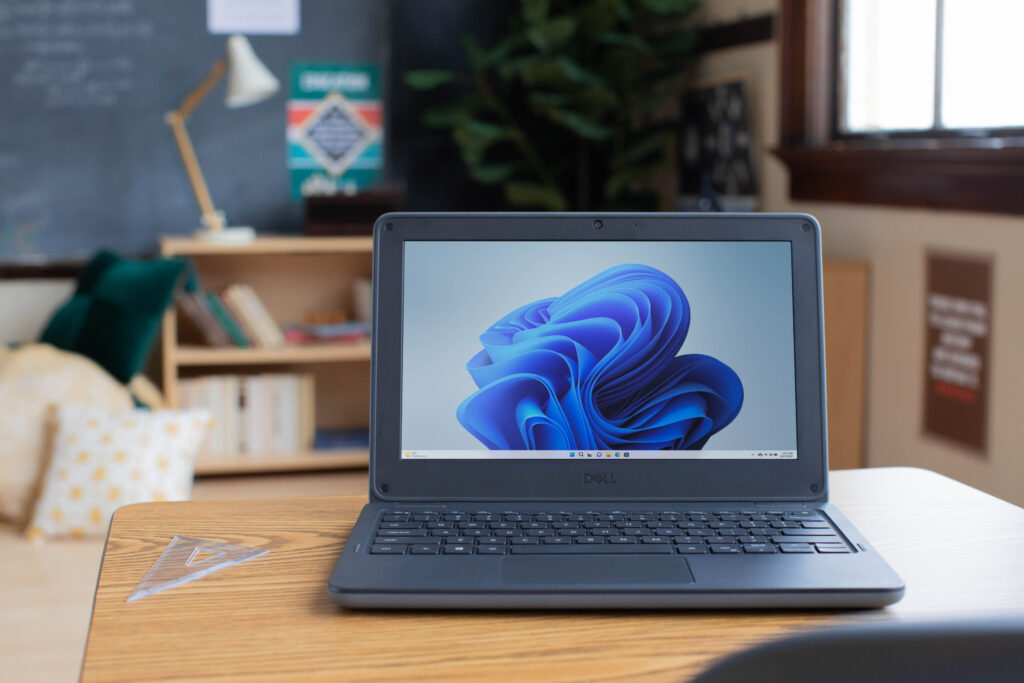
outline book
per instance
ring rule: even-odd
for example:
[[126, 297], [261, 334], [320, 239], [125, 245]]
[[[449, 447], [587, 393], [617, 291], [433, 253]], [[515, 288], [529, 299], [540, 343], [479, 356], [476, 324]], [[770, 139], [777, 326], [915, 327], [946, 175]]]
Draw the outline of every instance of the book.
[[179, 388], [179, 405], [183, 408], [205, 408], [214, 415], [214, 425], [201, 450], [203, 459], [295, 454], [312, 449], [316, 426], [314, 376], [310, 373], [266, 373], [250, 375], [216, 375], [182, 379]]
[[253, 289], [247, 285], [237, 283], [229, 286], [223, 291], [222, 298], [229, 308], [250, 332], [251, 337], [257, 346], [268, 348], [278, 348], [285, 345], [285, 339], [280, 328]]
[[242, 348], [248, 348], [252, 346], [252, 340], [231, 313], [224, 305], [220, 298], [215, 293], [206, 293], [205, 295], [209, 309], [224, 328], [228, 335], [236, 346]]
[[201, 292], [180, 291], [176, 296], [177, 302], [188, 317], [200, 331], [209, 345], [218, 347], [231, 346], [232, 341], [226, 330], [210, 310], [205, 294]]

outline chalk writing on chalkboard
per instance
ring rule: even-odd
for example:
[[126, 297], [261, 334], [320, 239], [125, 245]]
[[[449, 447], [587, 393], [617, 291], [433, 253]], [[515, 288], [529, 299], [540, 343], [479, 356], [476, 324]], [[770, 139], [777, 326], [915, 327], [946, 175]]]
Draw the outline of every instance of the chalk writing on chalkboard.
[[153, 19], [136, 16], [136, 0], [115, 0], [45, 1], [17, 2], [0, 6], [0, 43], [5, 59], [14, 60], [10, 86], [38, 99], [42, 108], [98, 108], [119, 106], [125, 94], [133, 90], [137, 76], [133, 59], [122, 54], [105, 55], [99, 44], [108, 43], [112, 48], [127, 39], [148, 39], [154, 35], [155, 25]]

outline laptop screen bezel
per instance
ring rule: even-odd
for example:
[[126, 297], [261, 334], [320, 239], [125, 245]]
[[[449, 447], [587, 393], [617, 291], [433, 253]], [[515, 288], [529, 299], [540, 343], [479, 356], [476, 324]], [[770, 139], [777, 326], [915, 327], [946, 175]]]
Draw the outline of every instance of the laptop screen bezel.
[[[374, 229], [374, 319], [371, 381], [370, 496], [378, 500], [457, 501], [494, 500], [561, 501], [717, 500], [808, 501], [827, 499], [827, 460], [821, 282], [820, 229], [814, 217], [798, 214], [451, 213], [391, 213], [379, 218]], [[402, 424], [402, 344], [405, 241], [781, 241], [790, 243], [792, 268], [797, 449], [796, 460], [645, 460], [580, 462], [568, 459], [542, 460], [403, 460], [400, 456]], [[611, 474], [615, 477], [583, 477], [585, 473]]]

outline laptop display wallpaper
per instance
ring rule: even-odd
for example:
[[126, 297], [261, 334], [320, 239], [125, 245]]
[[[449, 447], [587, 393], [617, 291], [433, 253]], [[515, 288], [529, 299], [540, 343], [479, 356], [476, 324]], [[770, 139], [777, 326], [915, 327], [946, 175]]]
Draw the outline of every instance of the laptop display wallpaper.
[[795, 393], [790, 245], [780, 242], [491, 242], [407, 242], [404, 253], [402, 455], [404, 459], [589, 458], [796, 459]]

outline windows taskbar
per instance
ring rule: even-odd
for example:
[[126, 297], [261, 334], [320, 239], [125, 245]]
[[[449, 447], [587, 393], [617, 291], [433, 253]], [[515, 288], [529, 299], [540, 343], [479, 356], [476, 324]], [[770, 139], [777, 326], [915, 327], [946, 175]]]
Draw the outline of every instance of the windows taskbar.
[[788, 460], [797, 459], [797, 450], [652, 450], [628, 451], [586, 450], [582, 451], [560, 450], [409, 450], [400, 451], [402, 459], [473, 460], [521, 459], [530, 460], [569, 459], [662, 459], [730, 460], [738, 459], [767, 460], [765, 459]]

